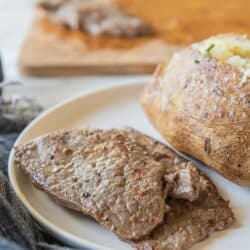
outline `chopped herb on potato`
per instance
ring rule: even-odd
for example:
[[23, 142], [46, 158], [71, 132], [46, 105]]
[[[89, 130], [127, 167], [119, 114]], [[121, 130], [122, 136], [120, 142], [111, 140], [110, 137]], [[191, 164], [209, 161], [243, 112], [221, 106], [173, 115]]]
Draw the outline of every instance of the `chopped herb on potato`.
[[215, 46], [215, 44], [211, 44], [206, 50], [206, 52], [209, 56], [211, 51]]

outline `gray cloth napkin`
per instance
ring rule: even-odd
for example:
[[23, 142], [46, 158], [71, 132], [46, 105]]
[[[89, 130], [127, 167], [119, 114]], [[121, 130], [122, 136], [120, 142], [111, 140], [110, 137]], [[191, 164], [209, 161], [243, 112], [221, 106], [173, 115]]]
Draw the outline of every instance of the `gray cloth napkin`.
[[29, 249], [48, 250], [69, 250], [70, 248], [65, 247], [60, 243], [44, 232], [42, 230], [29, 214], [23, 206], [12, 190], [9, 184], [7, 176], [7, 163], [10, 150], [18, 134], [13, 132], [12, 134], [8, 134], [0, 135], [0, 249], [13, 250]]
[[23, 97], [14, 99], [10, 101], [5, 101], [0, 96], [0, 250], [4, 249], [9, 250], [33, 249], [36, 250], [67, 250], [72, 249], [65, 246], [44, 232], [34, 220], [23, 206], [12, 190], [9, 183], [7, 173], [7, 164], [10, 151], [18, 135], [25, 126], [43, 109], [33, 101]]

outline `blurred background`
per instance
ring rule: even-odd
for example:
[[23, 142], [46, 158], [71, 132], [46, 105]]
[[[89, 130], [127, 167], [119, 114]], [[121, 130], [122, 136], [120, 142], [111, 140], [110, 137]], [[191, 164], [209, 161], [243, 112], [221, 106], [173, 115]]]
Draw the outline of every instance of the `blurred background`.
[[30, 29], [31, 23], [34, 18], [34, 8], [37, 1], [33, 0], [0, 0], [0, 49], [4, 73], [6, 82], [10, 81], [17, 80], [22, 84], [18, 85], [10, 85], [4, 89], [4, 97], [6, 98], [17, 95], [23, 95], [34, 98], [43, 106], [48, 107], [74, 95], [76, 95], [82, 92], [89, 91], [109, 86], [135, 82], [148, 80], [151, 75], [135, 75], [101, 76], [55, 77], [33, 77], [22, 74], [18, 66], [18, 59], [20, 50], [26, 36]]
[[[158, 63], [168, 60], [174, 51], [183, 46], [215, 34], [227, 32], [249, 33], [250, 21], [248, 17], [249, 1], [238, 1], [232, 0], [224, 1], [206, 0], [202, 1], [144, 0], [114, 0], [120, 10], [115, 9], [118, 15], [125, 16], [119, 24], [131, 36], [132, 26], [139, 21], [148, 23], [154, 32], [148, 35], [144, 28], [140, 28], [140, 33], [146, 33], [137, 37], [128, 38], [120, 37], [113, 37], [108, 34], [95, 35], [89, 34], [96, 31], [96, 27], [89, 33], [78, 30], [72, 30], [69, 16], [74, 17], [74, 13], [67, 6], [66, 10], [69, 14], [65, 23], [64, 11], [56, 16], [56, 23], [52, 13], [37, 6], [38, 1], [32, 0], [0, 0], [0, 50], [4, 76], [2, 84], [17, 80], [20, 84], [10, 85], [3, 90], [6, 98], [17, 95], [24, 95], [33, 98], [44, 107], [48, 107], [69, 97], [83, 92], [118, 84], [128, 84], [140, 81], [147, 82]], [[94, 18], [104, 11], [97, 8], [82, 19], [86, 24]], [[117, 25], [111, 26], [111, 31], [116, 31]], [[133, 20], [125, 19], [131, 15], [135, 15]], [[84, 66], [84, 74], [78, 74]], [[108, 14], [107, 22], [113, 15]], [[109, 67], [108, 75], [104, 68]], [[81, 1], [74, 2], [94, 2], [92, 1]], [[58, 2], [49, 0], [49, 3]], [[109, 2], [109, 0], [104, 0], [101, 2]], [[41, 14], [41, 10], [46, 13]]]

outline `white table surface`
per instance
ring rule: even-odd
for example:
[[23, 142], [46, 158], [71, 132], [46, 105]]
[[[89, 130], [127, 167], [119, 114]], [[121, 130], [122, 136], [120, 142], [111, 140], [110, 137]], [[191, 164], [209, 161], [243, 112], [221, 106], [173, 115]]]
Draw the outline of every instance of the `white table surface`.
[[30, 27], [33, 16], [33, 10], [36, 0], [0, 0], [0, 48], [6, 80], [20, 80], [23, 84], [20, 86], [10, 86], [5, 89], [4, 94], [5, 97], [9, 97], [15, 95], [23, 95], [35, 98], [41, 104], [46, 107], [48, 107], [80, 93], [110, 86], [115, 85], [130, 83], [141, 81], [147, 81], [151, 77], [148, 75], [134, 75], [83, 77], [79, 77], [41, 78], [25, 76], [20, 73], [17, 64], [20, 47]]

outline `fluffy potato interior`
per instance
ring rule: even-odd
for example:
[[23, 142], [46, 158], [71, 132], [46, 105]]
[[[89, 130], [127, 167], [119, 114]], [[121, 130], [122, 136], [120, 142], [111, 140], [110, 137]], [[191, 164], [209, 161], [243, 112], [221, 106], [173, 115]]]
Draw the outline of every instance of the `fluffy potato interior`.
[[201, 42], [193, 44], [192, 47], [199, 50], [202, 54], [214, 57], [223, 62], [227, 62], [239, 70], [244, 73], [244, 78], [250, 77], [250, 40], [245, 36], [238, 36], [231, 34], [226, 34], [212, 37], [205, 40]]

